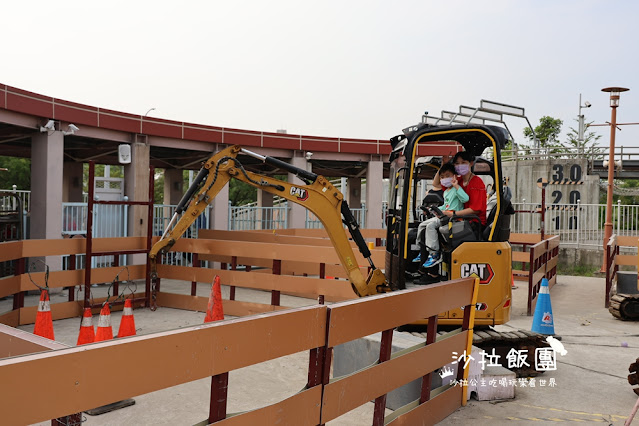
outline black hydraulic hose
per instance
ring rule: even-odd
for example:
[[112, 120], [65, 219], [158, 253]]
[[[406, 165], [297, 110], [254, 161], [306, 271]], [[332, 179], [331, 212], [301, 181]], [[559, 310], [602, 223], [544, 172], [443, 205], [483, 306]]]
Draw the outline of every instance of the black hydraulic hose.
[[182, 198], [179, 203], [176, 209], [176, 214], [181, 214], [185, 210], [191, 199], [194, 193], [198, 190], [202, 183], [206, 178], [209, 172], [209, 170], [205, 168], [201, 168], [195, 179], [192, 184]]
[[372, 266], [372, 262], [370, 262], [371, 253], [360, 231], [359, 225], [353, 215], [347, 203], [344, 199], [341, 206], [341, 212], [344, 219], [344, 223], [346, 224], [353, 239], [358, 247], [359, 251], [364, 257], [368, 259]]
[[285, 170], [291, 173], [293, 173], [301, 179], [307, 181], [308, 183], [312, 183], [316, 181], [319, 175], [297, 167], [273, 157], [267, 156], [264, 158], [264, 162], [271, 165]]

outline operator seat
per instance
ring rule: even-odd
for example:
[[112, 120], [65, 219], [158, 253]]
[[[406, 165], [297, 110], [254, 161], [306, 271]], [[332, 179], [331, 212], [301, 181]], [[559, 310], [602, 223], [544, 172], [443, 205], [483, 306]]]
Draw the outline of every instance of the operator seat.
[[[509, 240], [510, 232], [510, 223], [511, 217], [515, 212], [511, 202], [512, 196], [512, 192], [510, 188], [504, 185], [503, 189], [502, 212], [497, 220], [496, 229], [492, 239], [493, 242], [503, 242]], [[489, 241], [490, 233], [497, 211], [497, 200], [496, 193], [493, 193], [487, 203], [487, 216], [486, 225], [482, 232], [483, 241]]]

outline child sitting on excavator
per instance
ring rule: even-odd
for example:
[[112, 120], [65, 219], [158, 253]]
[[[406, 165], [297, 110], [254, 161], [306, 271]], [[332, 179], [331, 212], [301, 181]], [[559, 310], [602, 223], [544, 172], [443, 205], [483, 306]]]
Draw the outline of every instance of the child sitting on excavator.
[[[440, 211], [451, 211], [453, 216], [456, 211], [464, 209], [464, 205], [470, 198], [459, 184], [455, 175], [455, 167], [450, 163], [445, 163], [439, 170], [440, 183], [444, 191], [444, 204], [438, 207]], [[428, 268], [438, 264], [443, 260], [440, 251], [438, 235], [438, 230], [442, 223], [439, 217], [432, 217], [420, 223], [417, 234], [417, 245], [424, 244], [425, 238], [425, 245], [430, 254], [422, 266]], [[421, 250], [420, 253], [412, 262], [421, 263]]]

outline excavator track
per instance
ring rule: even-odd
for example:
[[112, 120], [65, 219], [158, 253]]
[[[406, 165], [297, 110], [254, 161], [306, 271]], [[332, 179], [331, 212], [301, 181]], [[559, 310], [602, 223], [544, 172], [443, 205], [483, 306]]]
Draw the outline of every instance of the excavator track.
[[[639, 385], [639, 358], [637, 358], [635, 362], [631, 363], [628, 370], [630, 374], [628, 376], [628, 381], [631, 386]], [[634, 387], [633, 390], [635, 394], [639, 395], [639, 387]]]
[[639, 295], [615, 294], [610, 299], [609, 312], [615, 317], [625, 321], [635, 321], [639, 320]]
[[[508, 332], [502, 331], [501, 332], [489, 327], [483, 328], [475, 328], [473, 335], [473, 345], [482, 349], [488, 354], [492, 354], [493, 348], [496, 355], [499, 355], [499, 361], [501, 365], [516, 373], [518, 377], [534, 377], [543, 372], [535, 370], [535, 349], [541, 347], [549, 347], [548, 343], [545, 341], [546, 336], [540, 334], [525, 330], [514, 329]], [[526, 362], [528, 366], [524, 365], [520, 368], [509, 368], [507, 356], [512, 349], [517, 351], [528, 350]], [[411, 335], [426, 339], [426, 332], [411, 331]], [[446, 334], [446, 331], [439, 331], [438, 335]]]

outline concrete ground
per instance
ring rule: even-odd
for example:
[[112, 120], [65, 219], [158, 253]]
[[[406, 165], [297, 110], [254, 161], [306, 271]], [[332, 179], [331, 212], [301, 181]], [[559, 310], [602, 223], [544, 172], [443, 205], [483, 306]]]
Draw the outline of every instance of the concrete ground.
[[[517, 387], [515, 399], [503, 402], [481, 402], [473, 400], [440, 423], [444, 425], [472, 424], [477, 425], [490, 425], [514, 421], [518, 424], [537, 424], [541, 421], [549, 422], [576, 423], [592, 422], [622, 425], [638, 399], [627, 382], [628, 367], [639, 355], [639, 323], [618, 321], [604, 307], [605, 279], [599, 278], [560, 276], [551, 291], [551, 298], [556, 334], [562, 336], [567, 355], [558, 357], [557, 370], [540, 375], [536, 380], [555, 378], [557, 387]], [[514, 307], [509, 324], [498, 327], [505, 330], [513, 327], [530, 330], [533, 318], [525, 316], [527, 283], [515, 283], [519, 287], [513, 291]]]
[[[603, 278], [592, 278], [560, 276], [551, 294], [556, 333], [562, 336], [567, 355], [559, 358], [557, 370], [540, 375], [537, 380], [554, 378], [557, 387], [517, 387], [515, 400], [495, 402], [481, 402], [473, 400], [440, 423], [444, 425], [470, 424], [477, 425], [493, 425], [512, 421], [522, 424], [545, 422], [581, 423], [592, 422], [622, 425], [637, 399], [626, 379], [628, 365], [639, 356], [639, 341], [638, 324], [614, 319], [603, 306], [605, 282]], [[193, 424], [207, 418], [210, 379], [202, 380], [136, 397], [136, 405], [96, 417], [86, 416], [86, 424]], [[306, 381], [308, 353], [299, 353], [230, 373], [228, 412], [242, 411], [276, 402], [300, 390]], [[135, 319], [139, 335], [200, 324], [205, 314], [164, 308], [155, 311], [135, 310]], [[512, 328], [531, 329], [532, 318], [525, 315], [526, 283], [517, 283], [518, 288], [513, 291], [514, 305], [510, 323], [501, 327], [506, 330]], [[334, 425], [371, 425], [373, 404], [369, 403], [330, 423]], [[75, 318], [54, 322], [56, 340], [71, 345], [75, 344], [80, 320]], [[238, 289], [236, 299], [269, 303], [270, 293]], [[188, 293], [190, 283], [162, 280], [164, 291]], [[282, 296], [282, 305], [294, 307], [314, 304], [313, 300]], [[198, 295], [208, 295], [210, 284], [199, 284]], [[112, 313], [112, 321], [116, 333], [121, 313]], [[51, 296], [54, 302], [66, 300], [66, 293]], [[0, 312], [5, 312], [11, 300], [0, 301]], [[123, 360], [122, 376], [125, 387], [127, 362]], [[27, 305], [37, 304], [37, 296], [27, 297]], [[107, 292], [105, 287], [94, 289], [96, 297]], [[31, 325], [20, 327], [28, 332], [34, 330]]]

